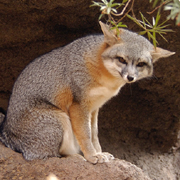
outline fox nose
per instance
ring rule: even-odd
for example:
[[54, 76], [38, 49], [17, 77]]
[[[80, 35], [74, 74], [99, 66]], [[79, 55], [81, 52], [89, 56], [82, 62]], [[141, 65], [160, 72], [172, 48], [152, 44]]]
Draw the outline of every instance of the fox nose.
[[130, 82], [134, 80], [134, 77], [128, 75], [127, 78], [129, 81]]

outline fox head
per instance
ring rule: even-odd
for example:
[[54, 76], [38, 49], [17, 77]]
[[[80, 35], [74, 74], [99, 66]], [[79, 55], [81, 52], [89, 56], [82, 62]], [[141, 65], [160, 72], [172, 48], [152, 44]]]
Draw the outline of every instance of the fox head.
[[102, 53], [102, 58], [105, 66], [110, 73], [114, 76], [118, 78], [123, 78], [123, 80], [127, 83], [131, 83], [146, 77], [152, 76], [153, 70], [153, 63], [154, 63], [160, 58], [167, 57], [172, 55], [176, 53], [172, 52], [171, 52], [158, 47], [155, 48], [147, 39], [142, 36], [130, 31], [123, 29], [120, 28], [119, 31], [120, 32], [118, 38], [116, 31], [110, 30], [109, 26], [101, 22], [100, 21], [101, 28], [103, 32], [104, 36], [104, 41], [107, 45], [107, 46], [106, 50]]

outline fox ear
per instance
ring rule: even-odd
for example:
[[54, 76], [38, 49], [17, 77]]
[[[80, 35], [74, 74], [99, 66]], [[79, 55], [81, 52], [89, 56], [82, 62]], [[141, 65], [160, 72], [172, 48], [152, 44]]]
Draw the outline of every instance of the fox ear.
[[158, 59], [168, 57], [176, 53], [174, 52], [173, 52], [157, 47], [156, 47], [154, 51], [151, 52], [152, 60], [153, 58], [153, 63], [157, 61]]
[[110, 30], [109, 26], [105, 24], [100, 21], [99, 22], [99, 23], [101, 27], [101, 29], [104, 35], [104, 40], [109, 46], [110, 44], [110, 46], [115, 44], [118, 40], [117, 36], [116, 35], [115, 31], [111, 30]]

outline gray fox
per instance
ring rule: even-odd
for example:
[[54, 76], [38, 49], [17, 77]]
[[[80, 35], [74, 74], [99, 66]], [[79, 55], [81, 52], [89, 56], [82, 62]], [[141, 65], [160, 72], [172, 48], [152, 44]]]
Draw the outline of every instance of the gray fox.
[[156, 48], [145, 38], [133, 32], [120, 28], [118, 33], [110, 28], [105, 23], [99, 22], [104, 35], [92, 35], [81, 38], [63, 47], [61, 47], [37, 58], [26, 67], [19, 76], [14, 85], [8, 108], [7, 113], [0, 127], [0, 139], [6, 146], [11, 148], [16, 151], [21, 152], [26, 160], [41, 159], [56, 156], [64, 156], [82, 153], [86, 160], [94, 164], [106, 162], [115, 158], [110, 153], [102, 152], [98, 137], [98, 112], [100, 107], [119, 92], [122, 87], [127, 83], [131, 83], [146, 77], [150, 77], [153, 72], [153, 63], [160, 58], [167, 57], [175, 53], [160, 48]]

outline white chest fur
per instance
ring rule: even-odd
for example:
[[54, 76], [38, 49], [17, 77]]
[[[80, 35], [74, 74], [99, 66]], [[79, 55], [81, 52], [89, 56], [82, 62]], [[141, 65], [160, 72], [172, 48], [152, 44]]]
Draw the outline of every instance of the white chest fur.
[[119, 87], [115, 89], [111, 89], [106, 87], [99, 86], [101, 87], [95, 87], [91, 89], [90, 90], [88, 94], [91, 105], [91, 110], [93, 111], [99, 108], [111, 98], [116, 95], [117, 95], [119, 91], [122, 86], [119, 86]]

